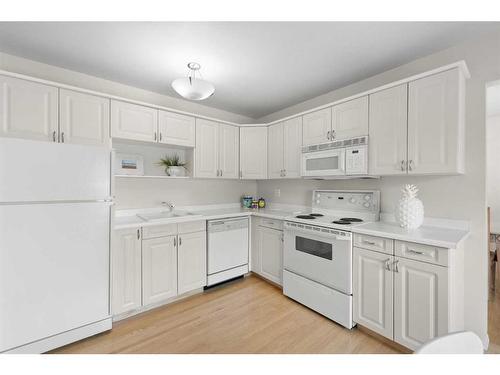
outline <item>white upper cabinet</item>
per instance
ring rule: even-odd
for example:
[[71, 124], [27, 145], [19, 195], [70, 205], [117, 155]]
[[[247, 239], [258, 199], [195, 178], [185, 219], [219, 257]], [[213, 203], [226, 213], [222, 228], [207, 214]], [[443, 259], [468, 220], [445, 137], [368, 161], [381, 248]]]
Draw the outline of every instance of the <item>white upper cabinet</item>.
[[302, 117], [297, 117], [268, 127], [268, 172], [269, 178], [295, 178], [300, 177], [300, 162], [302, 138]]
[[160, 110], [159, 113], [159, 135], [158, 139], [160, 143], [176, 145], [180, 146], [193, 147], [195, 146], [195, 118], [193, 117]]
[[438, 336], [444, 335], [450, 332], [449, 326], [451, 319], [449, 318], [448, 269], [444, 267], [402, 258], [397, 258], [397, 263], [395, 264], [394, 283], [394, 340], [399, 343], [411, 349], [416, 349], [424, 343]]
[[177, 296], [177, 257], [176, 236], [158, 238], [143, 240], [142, 245], [142, 283], [143, 305], [145, 306]]
[[393, 272], [388, 268], [394, 257], [386, 254], [368, 250], [361, 249], [355, 247], [353, 257], [353, 320], [379, 334], [392, 340], [393, 336]]
[[109, 114], [110, 100], [105, 98], [69, 90], [61, 89], [59, 101], [60, 121], [60, 142], [108, 146], [110, 141], [109, 132], [110, 125], [109, 120]]
[[309, 145], [323, 143], [331, 141], [332, 117], [331, 108], [326, 108], [321, 110], [320, 110], [307, 114], [303, 116], [303, 132], [302, 145]]
[[355, 99], [336, 105], [332, 107], [332, 129], [330, 138], [333, 140], [350, 138], [368, 135], [368, 96], [365, 96]]
[[219, 125], [217, 122], [201, 119], [196, 119], [196, 136], [195, 159], [195, 177], [214, 178], [218, 177], [219, 173], [218, 163], [219, 155], [218, 157], [219, 141]]
[[240, 130], [240, 176], [244, 179], [267, 179], [267, 127], [263, 126], [259, 127], [242, 127]]
[[158, 124], [158, 110], [153, 108], [115, 100], [111, 100], [111, 131], [112, 137], [114, 137], [142, 141], [157, 142], [158, 136], [157, 132]]
[[391, 175], [406, 174], [407, 146], [407, 84], [403, 84], [370, 95], [369, 125], [369, 174], [374, 175]]
[[57, 141], [58, 135], [58, 88], [25, 80], [4, 76], [0, 76], [0, 136], [22, 138], [47, 141]]
[[206, 245], [206, 232], [204, 231], [186, 234], [179, 234], [178, 239], [178, 293], [181, 294], [206, 286], [207, 274]]
[[270, 179], [281, 178], [283, 177], [284, 161], [284, 140], [283, 131], [284, 125], [281, 121], [280, 123], [272, 125], [268, 127], [268, 176]]
[[239, 179], [239, 127], [223, 124], [219, 124], [219, 177], [230, 179]]
[[283, 166], [285, 178], [296, 178], [300, 177], [301, 146], [302, 144], [302, 117], [292, 118], [284, 122], [283, 134], [284, 144], [283, 150], [284, 154], [284, 164]]
[[408, 174], [455, 174], [464, 172], [464, 93], [465, 83], [463, 74], [458, 68], [423, 78], [409, 83], [408, 124]]

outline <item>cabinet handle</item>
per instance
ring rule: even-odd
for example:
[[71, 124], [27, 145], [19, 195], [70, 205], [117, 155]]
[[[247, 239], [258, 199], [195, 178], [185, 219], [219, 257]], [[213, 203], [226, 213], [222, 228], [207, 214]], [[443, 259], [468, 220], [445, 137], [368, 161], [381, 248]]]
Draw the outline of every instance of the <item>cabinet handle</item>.
[[154, 132], [154, 141], [157, 141], [157, 132]]
[[370, 245], [376, 246], [376, 243], [371, 241], [365, 240], [363, 240], [363, 243]]
[[392, 258], [389, 258], [384, 261], [384, 265], [385, 269], [389, 271], [391, 270], [390, 267], [389, 263], [391, 259]]
[[61, 142], [64, 143], [65, 142], [64, 133], [63, 131], [61, 134]]
[[332, 130], [331, 133], [331, 140], [334, 140], [335, 138], [335, 130]]
[[403, 160], [401, 160], [401, 164], [400, 168], [401, 166], [401, 171], [405, 171], [405, 167], [404, 169], [405, 165], [405, 161]]
[[409, 160], [408, 167], [409, 171], [412, 171], [413, 169], [413, 160]]
[[221, 168], [220, 173], [221, 178], [223, 175], [223, 171]]
[[283, 177], [286, 177], [286, 169], [283, 169]]
[[183, 245], [182, 244], [182, 239], [183, 238], [179, 237], [179, 246]]
[[410, 254], [411, 253], [419, 255], [424, 255], [424, 252], [411, 249], [408, 248], [407, 250]]
[[162, 138], [162, 134], [160, 131], [159, 135], [159, 139], [161, 142]]
[[140, 239], [140, 229], [137, 229], [137, 239]]
[[174, 247], [177, 247], [177, 237], [174, 237]]
[[331, 131], [328, 131], [327, 134], [327, 140], [330, 140], [330, 137]]
[[243, 176], [241, 169], [240, 171], [240, 178], [242, 178], [242, 174]]
[[56, 131], [54, 130], [52, 134], [53, 143], [54, 142], [56, 142]]
[[394, 266], [394, 270], [392, 271], [399, 273], [399, 269], [398, 266], [399, 260], [397, 260], [391, 264], [395, 265]]

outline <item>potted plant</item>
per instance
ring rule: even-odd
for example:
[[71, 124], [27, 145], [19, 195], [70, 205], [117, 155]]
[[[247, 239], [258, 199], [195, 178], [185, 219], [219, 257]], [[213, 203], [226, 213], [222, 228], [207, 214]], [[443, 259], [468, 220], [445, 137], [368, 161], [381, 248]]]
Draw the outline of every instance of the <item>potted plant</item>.
[[163, 157], [158, 164], [165, 167], [165, 172], [168, 176], [179, 177], [184, 176], [187, 163], [185, 162], [181, 162], [180, 157], [176, 154], [170, 156], [166, 155], [164, 159]]

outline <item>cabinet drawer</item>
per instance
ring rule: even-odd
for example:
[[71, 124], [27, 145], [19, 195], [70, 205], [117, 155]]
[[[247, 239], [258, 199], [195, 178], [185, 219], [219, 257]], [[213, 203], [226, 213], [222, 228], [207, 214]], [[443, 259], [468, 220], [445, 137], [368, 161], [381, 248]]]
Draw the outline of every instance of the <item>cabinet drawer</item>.
[[175, 235], [177, 234], [177, 224], [164, 224], [166, 225], [162, 225], [143, 227], [142, 230], [143, 239], [146, 239], [162, 237], [166, 236]]
[[206, 230], [206, 222], [207, 221], [204, 220], [200, 221], [189, 222], [179, 223], [178, 226], [178, 233], [180, 234], [187, 233], [191, 233], [195, 232], [204, 231]]
[[438, 265], [444, 266], [448, 266], [449, 262], [448, 258], [449, 256], [449, 249], [426, 245], [415, 243], [400, 241], [395, 241], [395, 255], [400, 257], [417, 260]]
[[280, 220], [271, 219], [267, 218], [261, 218], [260, 221], [259, 225], [262, 226], [278, 230], [283, 230], [283, 222]]
[[373, 250], [393, 255], [394, 245], [394, 241], [391, 239], [361, 234], [354, 234], [354, 245], [357, 247], [366, 249]]

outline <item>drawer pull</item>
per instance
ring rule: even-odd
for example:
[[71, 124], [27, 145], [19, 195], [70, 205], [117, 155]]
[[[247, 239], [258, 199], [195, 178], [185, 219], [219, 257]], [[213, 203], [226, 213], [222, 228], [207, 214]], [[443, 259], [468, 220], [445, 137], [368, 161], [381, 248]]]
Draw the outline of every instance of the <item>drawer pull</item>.
[[363, 243], [367, 243], [365, 244], [376, 246], [377, 244], [375, 242], [366, 240], [363, 240]]
[[411, 253], [419, 255], [424, 255], [425, 253], [421, 251], [418, 251], [411, 249], [408, 248], [407, 250], [410, 254]]

